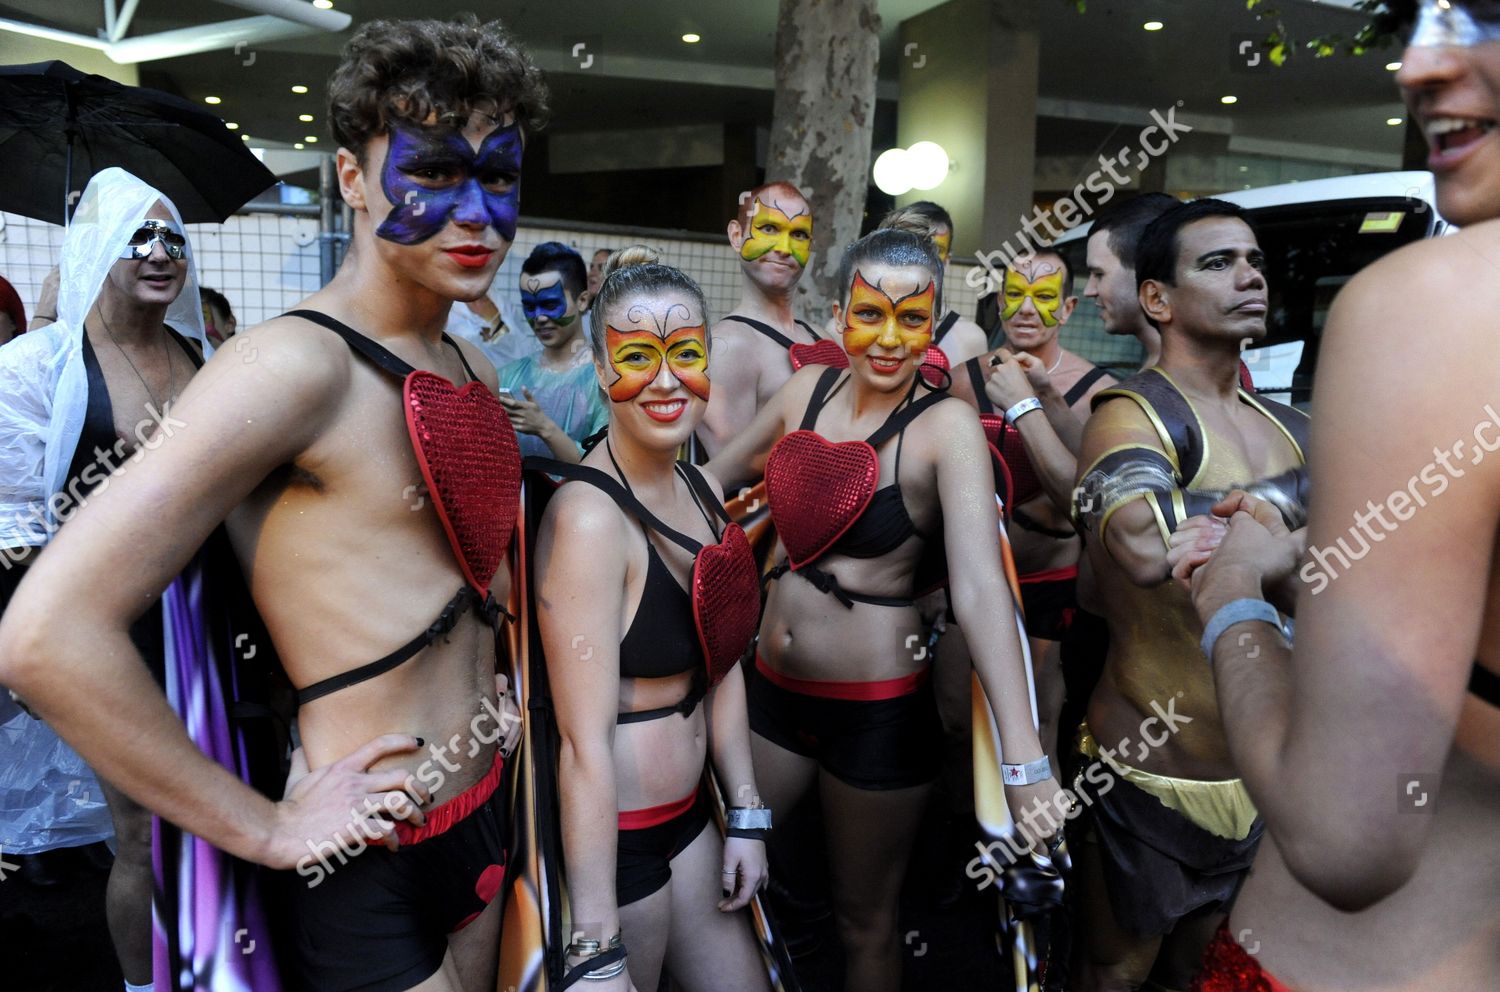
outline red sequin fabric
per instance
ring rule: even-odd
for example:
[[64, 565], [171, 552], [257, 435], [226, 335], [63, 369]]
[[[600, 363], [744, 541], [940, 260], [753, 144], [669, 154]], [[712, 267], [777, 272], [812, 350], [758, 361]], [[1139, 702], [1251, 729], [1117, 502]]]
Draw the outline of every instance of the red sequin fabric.
[[827, 339], [822, 339], [813, 344], [795, 343], [788, 348], [788, 354], [793, 370], [798, 370], [807, 365], [823, 365], [838, 368], [849, 368], [849, 356], [838, 343]]
[[1295, 992], [1264, 970], [1256, 959], [1229, 935], [1227, 921], [1219, 929], [1205, 950], [1202, 968], [1190, 988], [1190, 992]]
[[419, 370], [408, 374], [402, 391], [409, 435], [431, 498], [467, 582], [481, 594], [487, 591], [510, 545], [518, 517], [521, 467], [518, 440], [501, 404], [482, 382], [469, 382], [461, 390], [439, 375]]
[[949, 373], [951, 366], [948, 357], [936, 345], [927, 347], [920, 370], [923, 377], [929, 386], [936, 388], [943, 388], [948, 382], [950, 378]]
[[1008, 470], [1011, 482], [1010, 505], [1017, 506], [1029, 501], [1044, 492], [1041, 483], [1030, 462], [1018, 430], [1005, 422], [1003, 415], [981, 413], [980, 419], [985, 435]]
[[784, 436], [773, 448], [766, 463], [765, 482], [773, 522], [788, 553], [788, 561], [794, 570], [818, 559], [855, 523], [872, 499], [879, 476], [879, 462], [874, 448], [865, 441], [831, 443], [812, 431], [798, 430]]
[[694, 563], [692, 604], [698, 634], [705, 658], [710, 686], [716, 686], [745, 654], [758, 628], [760, 609], [759, 574], [747, 536], [738, 524], [726, 524], [719, 544], [702, 547]]

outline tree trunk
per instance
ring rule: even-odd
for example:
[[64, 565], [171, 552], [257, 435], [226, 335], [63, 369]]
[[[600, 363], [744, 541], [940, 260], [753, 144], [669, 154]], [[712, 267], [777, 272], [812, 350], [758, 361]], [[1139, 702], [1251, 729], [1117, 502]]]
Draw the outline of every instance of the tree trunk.
[[879, 52], [877, 0], [780, 0], [776, 47], [776, 85], [765, 180], [786, 180], [799, 186], [811, 201], [814, 217], [814, 254], [798, 289], [798, 310], [819, 314], [818, 325], [834, 297], [835, 274], [844, 247], [859, 237], [867, 195]]

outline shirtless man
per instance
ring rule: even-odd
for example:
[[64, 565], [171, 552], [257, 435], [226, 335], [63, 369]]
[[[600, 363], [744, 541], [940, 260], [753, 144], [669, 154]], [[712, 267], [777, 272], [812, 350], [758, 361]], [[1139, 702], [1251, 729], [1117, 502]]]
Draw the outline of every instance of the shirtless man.
[[[1274, 842], [1263, 844], [1229, 921], [1205, 956], [1201, 992], [1380, 990], [1387, 992], [1494, 989], [1500, 970], [1500, 698], [1499, 457], [1495, 457], [1500, 360], [1495, 347], [1496, 287], [1492, 260], [1500, 250], [1500, 141], [1489, 126], [1500, 114], [1500, 18], [1480, 4], [1404, 4], [1414, 23], [1397, 78], [1411, 114], [1428, 138], [1440, 212], [1462, 229], [1454, 236], [1415, 243], [1372, 264], [1340, 292], [1329, 317], [1314, 399], [1320, 424], [1310, 461], [1318, 498], [1305, 533], [1290, 533], [1258, 500], [1233, 497], [1214, 512], [1229, 520], [1228, 536], [1193, 578], [1194, 603], [1205, 622], [1237, 599], [1264, 608], [1263, 593], [1289, 610], [1281, 589], [1299, 586], [1294, 652], [1271, 625], [1253, 620], [1229, 624], [1212, 647], [1211, 670], [1230, 750]], [[1389, 315], [1410, 311], [1412, 287], [1421, 287], [1426, 318], [1451, 331], [1412, 366], [1409, 335]], [[1203, 560], [1188, 527], [1179, 572]]]
[[[483, 589], [505, 600], [510, 577], [496, 559], [495, 534], [508, 541], [503, 500], [475, 502], [442, 486], [413, 506], [424, 479], [403, 414], [402, 363], [461, 384], [474, 366], [487, 389], [467, 394], [472, 415], [457, 426], [442, 414], [444, 387], [415, 372], [407, 382], [441, 461], [444, 441], [489, 451], [507, 440], [503, 414], [483, 404], [496, 375], [474, 348], [445, 341], [441, 333], [452, 302], [481, 296], [514, 237], [522, 142], [545, 110], [546, 91], [538, 71], [502, 28], [464, 21], [373, 21], [355, 35], [328, 88], [341, 194], [356, 216], [351, 252], [334, 281], [304, 302], [303, 317], [281, 316], [245, 334], [246, 349], [221, 351], [188, 386], [173, 414], [188, 425], [143, 458], [73, 519], [36, 563], [0, 627], [0, 681], [16, 690], [105, 777], [167, 820], [239, 857], [282, 870], [293, 907], [292, 973], [316, 989], [475, 990], [494, 984], [499, 903], [492, 901], [503, 859], [503, 802], [495, 796], [502, 743], [475, 728], [497, 703], [494, 610]], [[307, 774], [292, 779], [283, 802], [271, 802], [194, 747], [152, 683], [126, 630], [223, 520], [299, 702], [298, 720]], [[306, 880], [309, 849], [353, 830], [387, 842]], [[487, 529], [456, 552], [431, 504], [436, 499]], [[505, 466], [474, 456], [503, 493]], [[407, 659], [370, 672], [370, 658]]]
[[1044, 250], [1007, 268], [1001, 295], [1001, 321], [1008, 346], [970, 363], [954, 376], [972, 392], [975, 378], [987, 375], [981, 409], [1004, 414], [1025, 448], [1011, 457], [1013, 440], [1001, 446], [1016, 482], [1009, 534], [1018, 570], [1036, 680], [1039, 714], [1049, 755], [1055, 754], [1064, 689], [1058, 648], [1076, 607], [1076, 587], [1081, 544], [1068, 519], [1079, 449], [1091, 397], [1116, 381], [1097, 366], [1061, 346], [1060, 333], [1076, 307], [1071, 274], [1060, 254]]
[[1100, 394], [1085, 430], [1076, 507], [1098, 583], [1111, 641], [1104, 675], [1092, 697], [1079, 749], [1112, 771], [1092, 799], [1086, 828], [1073, 846], [1083, 943], [1073, 972], [1080, 990], [1185, 989], [1252, 859], [1262, 826], [1236, 773], [1215, 702], [1213, 680], [1197, 646], [1203, 628], [1184, 589], [1169, 581], [1168, 540], [1179, 520], [1204, 511], [1222, 492], [1247, 485], [1275, 500], [1296, 521], [1305, 493], [1301, 471], [1308, 420], [1299, 411], [1257, 400], [1238, 389], [1239, 342], [1264, 337], [1267, 302], [1262, 253], [1238, 206], [1206, 198], [1170, 209], [1146, 228], [1136, 255], [1140, 305], [1162, 334], [1162, 363]]
[[[709, 458], [745, 427], [777, 390], [789, 380], [795, 368], [788, 356], [791, 346], [816, 344], [820, 338], [810, 325], [794, 317], [792, 306], [795, 288], [807, 265], [812, 243], [812, 216], [810, 204], [794, 184], [773, 181], [743, 194], [737, 215], [727, 224], [729, 243], [740, 257], [741, 295], [734, 312], [718, 321], [712, 329], [715, 374], [713, 395], [697, 436]], [[827, 346], [841, 353], [837, 343]]]

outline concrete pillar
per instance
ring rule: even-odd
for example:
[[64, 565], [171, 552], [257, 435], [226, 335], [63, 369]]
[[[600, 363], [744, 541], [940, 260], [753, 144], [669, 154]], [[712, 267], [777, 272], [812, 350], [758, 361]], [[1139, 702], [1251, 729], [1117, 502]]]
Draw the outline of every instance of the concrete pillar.
[[960, 258], [1011, 240], [1032, 208], [1035, 165], [1035, 130], [1041, 36], [1033, 4], [1027, 0], [952, 0], [902, 23], [898, 142], [904, 148], [919, 140], [933, 140], [946, 149], [953, 164], [946, 180], [932, 191], [913, 191], [897, 198], [898, 205], [929, 198], [943, 205], [955, 218], [954, 257]]

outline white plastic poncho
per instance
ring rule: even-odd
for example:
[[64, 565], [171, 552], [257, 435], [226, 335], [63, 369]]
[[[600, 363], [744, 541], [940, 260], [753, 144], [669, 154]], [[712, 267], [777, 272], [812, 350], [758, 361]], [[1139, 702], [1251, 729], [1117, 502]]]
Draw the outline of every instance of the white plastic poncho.
[[[0, 349], [0, 550], [44, 545], [57, 527], [47, 499], [62, 489], [83, 429], [88, 399], [82, 348], [85, 320], [108, 274], [151, 207], [160, 199], [181, 224], [176, 207], [157, 191], [122, 169], [110, 168], [96, 175], [86, 188], [62, 247], [57, 323], [23, 334]], [[92, 843], [112, 837], [112, 824], [101, 792], [88, 765], [46, 725], [21, 712], [0, 688], [0, 851], [20, 855]], [[204, 327], [195, 266], [189, 249], [186, 284], [165, 318], [179, 334], [204, 341]], [[8, 557], [0, 567], [13, 567]]]
[[[124, 170], [110, 167], [94, 176], [84, 192], [61, 249], [57, 323], [19, 336], [0, 350], [0, 549], [42, 546], [58, 524], [47, 499], [62, 490], [83, 428], [87, 405], [87, 381], [82, 352], [84, 323], [110, 270], [153, 205], [161, 200], [181, 225], [177, 209], [165, 196]], [[166, 314], [166, 322], [184, 336], [204, 342], [204, 325], [195, 264], [189, 248], [186, 284]]]

